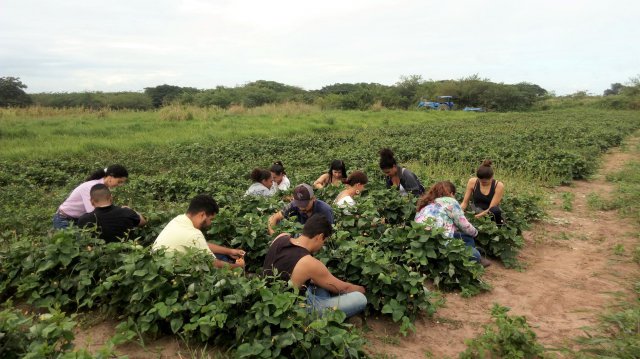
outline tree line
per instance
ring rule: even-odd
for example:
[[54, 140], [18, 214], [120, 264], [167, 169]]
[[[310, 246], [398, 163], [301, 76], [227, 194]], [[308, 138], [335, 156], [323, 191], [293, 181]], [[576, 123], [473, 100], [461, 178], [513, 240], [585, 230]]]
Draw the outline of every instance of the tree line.
[[[454, 96], [455, 110], [467, 107], [481, 107], [488, 111], [525, 111], [545, 107], [539, 105], [555, 96], [538, 85], [525, 82], [514, 84], [497, 83], [475, 75], [455, 80], [425, 80], [419, 75], [404, 76], [392, 86], [375, 83], [338, 83], [322, 87], [318, 90], [308, 90], [273, 81], [260, 80], [234, 87], [217, 86], [211, 89], [200, 89], [165, 84], [146, 88], [141, 92], [82, 92], [25, 94], [27, 86], [15, 77], [0, 77], [0, 107], [37, 105], [58, 108], [71, 107], [149, 110], [172, 104], [190, 105], [204, 107], [214, 106], [225, 109], [235, 105], [250, 108], [270, 104], [293, 102], [317, 105], [324, 109], [365, 110], [375, 107], [393, 109], [414, 109], [421, 100], [432, 101], [438, 96]], [[628, 85], [614, 84], [603, 95], [609, 98], [603, 107], [634, 107], [634, 101], [622, 101], [626, 98], [637, 98], [640, 94], [640, 80], [632, 78]], [[580, 97], [580, 92], [567, 98]], [[623, 100], [614, 101], [615, 97]]]

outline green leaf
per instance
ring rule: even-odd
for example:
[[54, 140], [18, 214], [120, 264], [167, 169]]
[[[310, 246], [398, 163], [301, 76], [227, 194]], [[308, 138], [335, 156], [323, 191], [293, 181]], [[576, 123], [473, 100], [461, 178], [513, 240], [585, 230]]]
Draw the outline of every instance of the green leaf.
[[183, 324], [183, 319], [181, 318], [175, 318], [170, 321], [171, 328], [173, 333], [177, 333], [179, 331]]

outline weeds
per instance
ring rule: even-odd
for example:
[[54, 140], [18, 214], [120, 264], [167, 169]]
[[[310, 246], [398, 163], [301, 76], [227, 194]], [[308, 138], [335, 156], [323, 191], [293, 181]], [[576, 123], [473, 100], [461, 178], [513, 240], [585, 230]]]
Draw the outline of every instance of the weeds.
[[544, 358], [545, 348], [537, 342], [536, 334], [532, 331], [524, 316], [511, 316], [507, 315], [509, 308], [494, 304], [491, 314], [496, 323], [486, 325], [484, 333], [478, 337], [474, 339], [466, 341], [467, 349], [459, 355], [461, 359], [489, 358]]
[[620, 256], [624, 254], [625, 252], [625, 248], [623, 244], [616, 244], [613, 248], [613, 253], [616, 255]]
[[562, 195], [562, 207], [564, 211], [571, 212], [573, 209], [573, 201], [575, 197], [575, 195], [571, 192], [563, 192]]
[[617, 202], [616, 200], [608, 201], [595, 192], [592, 192], [587, 195], [587, 203], [590, 209], [600, 211], [607, 211], [614, 210], [620, 208], [621, 204], [619, 200]]
[[629, 303], [622, 303], [622, 308], [617, 311], [603, 315], [601, 324], [597, 327], [587, 329], [584, 336], [576, 340], [583, 346], [580, 352], [591, 356], [602, 358], [640, 358], [640, 282], [635, 285], [636, 300]]

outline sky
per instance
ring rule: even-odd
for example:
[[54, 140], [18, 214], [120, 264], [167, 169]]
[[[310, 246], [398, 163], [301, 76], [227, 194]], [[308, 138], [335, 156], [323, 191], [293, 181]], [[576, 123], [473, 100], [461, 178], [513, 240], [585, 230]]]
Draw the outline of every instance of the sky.
[[507, 84], [529, 81], [559, 95], [584, 91], [599, 95], [613, 83], [624, 83], [640, 74], [640, 1], [544, 0], [499, 1], [327, 0], [322, 1], [188, 0], [61, 0], [0, 0], [0, 77], [19, 77], [28, 87], [26, 92], [133, 91], [164, 84], [209, 89], [218, 86], [234, 87], [258, 80], [270, 80], [310, 90], [337, 83], [371, 82], [392, 86], [404, 76], [419, 75], [426, 80], [458, 79], [472, 75]]

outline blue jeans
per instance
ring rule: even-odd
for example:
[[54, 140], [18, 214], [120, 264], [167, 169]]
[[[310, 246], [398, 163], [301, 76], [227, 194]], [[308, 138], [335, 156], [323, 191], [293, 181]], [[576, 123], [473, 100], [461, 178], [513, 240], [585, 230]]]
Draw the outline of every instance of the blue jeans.
[[68, 228], [73, 222], [73, 224], [77, 223], [72, 218], [66, 217], [61, 216], [59, 212], [56, 212], [53, 217], [53, 228], [59, 230]]
[[481, 256], [480, 252], [476, 249], [475, 244], [474, 238], [466, 234], [458, 232], [454, 232], [454, 238], [462, 239], [466, 245], [472, 249], [472, 257], [471, 259], [478, 262], [480, 261]]
[[331, 293], [324, 289], [313, 285], [309, 285], [306, 292], [306, 300], [309, 311], [316, 311], [321, 314], [327, 308], [335, 308], [344, 312], [348, 318], [363, 311], [368, 303], [365, 295], [359, 292], [354, 292], [333, 296]]
[[214, 253], [214, 255], [218, 260], [223, 261], [229, 263], [235, 263], [235, 259], [232, 258], [226, 255], [217, 253]]

